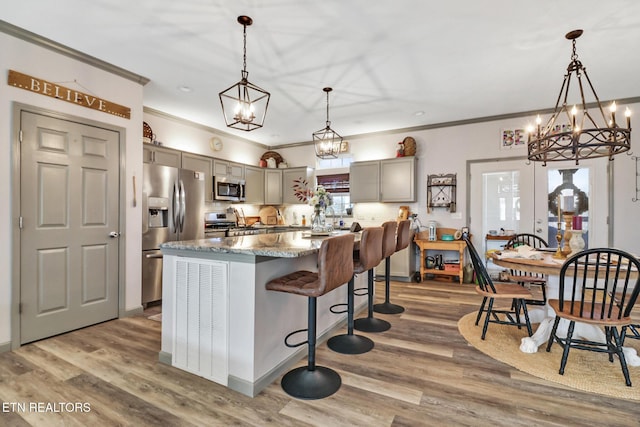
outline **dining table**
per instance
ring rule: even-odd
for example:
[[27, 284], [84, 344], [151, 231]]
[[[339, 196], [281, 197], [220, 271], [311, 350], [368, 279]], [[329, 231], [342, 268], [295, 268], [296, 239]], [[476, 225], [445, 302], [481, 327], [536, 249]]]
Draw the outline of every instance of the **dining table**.
[[[545, 249], [531, 251], [528, 257], [523, 257], [514, 251], [497, 251], [491, 254], [492, 261], [495, 265], [505, 268], [531, 273], [545, 274], [547, 281], [547, 299], [558, 299], [559, 294], [560, 271], [567, 258], [556, 255], [556, 249]], [[529, 315], [531, 323], [539, 323], [538, 327], [531, 337], [521, 338], [520, 350], [525, 353], [536, 353], [539, 347], [548, 342], [555, 317], [555, 312], [548, 303], [543, 306], [529, 309]], [[576, 322], [574, 334], [588, 340], [599, 342], [606, 342], [604, 331], [600, 327], [586, 323]], [[640, 366], [640, 360], [635, 349], [628, 347], [624, 347], [625, 357], [629, 366]], [[557, 332], [566, 334], [569, 324], [569, 320], [561, 319]], [[565, 293], [570, 293], [570, 289], [566, 289]]]

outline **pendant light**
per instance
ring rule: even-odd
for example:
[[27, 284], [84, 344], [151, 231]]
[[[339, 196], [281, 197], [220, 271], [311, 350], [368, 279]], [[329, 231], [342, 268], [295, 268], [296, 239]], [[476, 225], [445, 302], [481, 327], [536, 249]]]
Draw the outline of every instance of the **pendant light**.
[[319, 158], [326, 159], [337, 158], [342, 144], [343, 138], [330, 127], [331, 122], [329, 120], [329, 94], [333, 89], [330, 87], [326, 87], [322, 89], [326, 94], [326, 127], [313, 133], [312, 136], [315, 147], [316, 155]]
[[262, 127], [263, 125], [270, 97], [270, 93], [266, 91], [248, 81], [248, 73], [246, 70], [246, 28], [254, 23], [251, 17], [245, 16], [240, 16], [236, 19], [243, 27], [243, 33], [244, 45], [243, 52], [243, 68], [240, 81], [227, 89], [219, 93], [221, 103], [226, 125], [228, 127], [247, 131], [251, 131]]
[[[623, 128], [616, 120], [616, 107], [615, 100], [608, 109], [609, 116], [607, 117], [584, 66], [578, 59], [576, 51], [576, 39], [582, 35], [583, 30], [575, 30], [566, 34], [566, 38], [572, 41], [573, 51], [553, 113], [545, 125], [541, 127], [542, 120], [539, 115], [536, 120], [537, 128], [529, 128], [528, 159], [532, 161], [542, 161], [544, 166], [551, 161], [575, 160], [576, 165], [583, 159], [602, 157], [608, 157], [612, 160], [613, 155], [629, 151], [631, 130], [630, 121], [631, 112], [627, 107], [625, 113], [626, 121]], [[576, 104], [568, 102], [572, 77], [576, 79], [580, 97]], [[585, 95], [585, 88], [591, 90], [595, 103], [590, 104], [595, 112], [589, 111]]]

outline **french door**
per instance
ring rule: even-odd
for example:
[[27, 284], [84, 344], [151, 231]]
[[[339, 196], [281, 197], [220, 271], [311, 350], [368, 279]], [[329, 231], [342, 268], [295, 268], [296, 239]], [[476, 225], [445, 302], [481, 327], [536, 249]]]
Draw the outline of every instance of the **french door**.
[[530, 233], [538, 235], [547, 241], [550, 247], [556, 247], [557, 243], [555, 237], [558, 219], [556, 199], [560, 195], [561, 207], [569, 199], [573, 200], [574, 209], [581, 216], [583, 227], [586, 231], [584, 237], [589, 247], [608, 246], [608, 230], [607, 221], [609, 200], [607, 166], [609, 160], [605, 158], [581, 161], [577, 166], [572, 162], [553, 162], [544, 167], [539, 163], [532, 162], [528, 164], [526, 159], [493, 160], [469, 162], [469, 188], [470, 194], [468, 218], [475, 246], [485, 251], [489, 249], [485, 244], [485, 237], [490, 231], [503, 232]]

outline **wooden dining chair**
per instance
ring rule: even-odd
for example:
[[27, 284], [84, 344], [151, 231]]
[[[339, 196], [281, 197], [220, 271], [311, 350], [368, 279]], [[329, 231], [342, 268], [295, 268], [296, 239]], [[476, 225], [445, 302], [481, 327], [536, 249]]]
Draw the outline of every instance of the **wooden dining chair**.
[[[559, 372], [563, 376], [571, 348], [607, 353], [612, 363], [614, 354], [618, 356], [627, 386], [632, 386], [623, 350], [623, 343], [627, 329], [632, 323], [631, 312], [640, 291], [640, 261], [630, 254], [620, 250], [605, 248], [597, 248], [582, 251], [570, 257], [560, 269], [559, 295], [558, 299], [549, 299], [549, 305], [555, 310], [556, 316], [546, 350], [549, 352], [554, 342], [560, 344], [563, 350]], [[596, 342], [573, 336], [576, 322], [585, 323], [605, 328], [605, 342]], [[557, 332], [560, 319], [569, 320], [569, 325], [566, 337], [560, 336]]]
[[[527, 305], [526, 300], [532, 298], [531, 292], [517, 283], [493, 283], [478, 253], [472, 243], [469, 235], [465, 233], [462, 237], [466, 243], [474, 268], [477, 283], [476, 292], [484, 297], [477, 315], [475, 324], [478, 325], [483, 313], [485, 314], [481, 339], [484, 341], [489, 323], [494, 323], [517, 326], [519, 330], [522, 326], [526, 326], [527, 330], [528, 336], [532, 336], [532, 330], [527, 309]], [[498, 308], [494, 307], [495, 300], [504, 301], [508, 301], [511, 305], [507, 308]], [[524, 323], [521, 319], [521, 312], [524, 317]]]
[[[542, 299], [537, 298], [526, 301], [530, 305], [546, 305], [547, 301], [546, 289], [547, 279], [545, 275], [537, 273], [526, 272], [519, 270], [511, 269], [508, 277], [509, 281], [518, 283], [523, 286], [529, 289], [533, 286], [539, 286], [542, 295]], [[527, 245], [536, 249], [548, 247], [548, 243], [542, 238], [534, 234], [524, 233], [515, 234], [505, 245], [503, 249], [512, 249], [522, 245]]]

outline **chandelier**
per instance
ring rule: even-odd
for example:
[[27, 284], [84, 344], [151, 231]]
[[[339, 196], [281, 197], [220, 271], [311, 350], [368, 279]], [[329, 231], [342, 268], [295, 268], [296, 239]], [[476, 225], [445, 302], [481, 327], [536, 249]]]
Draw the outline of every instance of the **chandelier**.
[[[598, 97], [585, 69], [579, 60], [576, 51], [576, 39], [582, 35], [583, 30], [575, 30], [566, 34], [566, 38], [572, 41], [573, 51], [553, 113], [545, 125], [541, 127], [542, 120], [538, 114], [536, 121], [536, 129], [530, 128], [528, 132], [528, 159], [532, 161], [542, 161], [544, 167], [547, 162], [556, 161], [575, 160], [576, 165], [583, 159], [602, 157], [608, 157], [612, 160], [613, 155], [626, 152], [630, 149], [630, 139], [631, 129], [630, 120], [631, 112], [627, 107], [625, 112], [626, 122], [626, 128], [617, 124], [615, 115], [617, 107], [614, 100], [608, 110], [607, 117]], [[575, 74], [580, 95], [580, 103], [571, 107], [567, 102], [572, 78]], [[584, 92], [585, 88], [590, 89], [596, 102], [591, 104], [594, 112], [589, 111]]]
[[248, 131], [252, 131], [263, 126], [270, 97], [270, 93], [266, 91], [248, 81], [248, 73], [246, 70], [246, 27], [253, 24], [252, 18], [245, 16], [240, 16], [236, 19], [243, 27], [244, 46], [243, 49], [243, 68], [240, 81], [227, 89], [219, 93], [223, 113], [227, 127]]
[[331, 122], [329, 120], [329, 93], [333, 89], [330, 87], [326, 87], [322, 89], [326, 94], [327, 101], [326, 102], [326, 108], [327, 114], [326, 127], [313, 133], [312, 135], [315, 148], [317, 158], [328, 159], [337, 158], [340, 151], [343, 138], [330, 127]]

